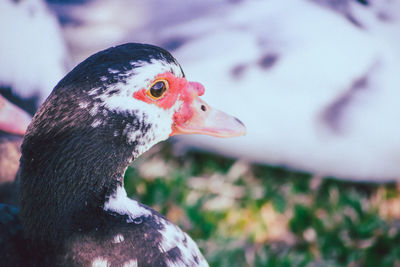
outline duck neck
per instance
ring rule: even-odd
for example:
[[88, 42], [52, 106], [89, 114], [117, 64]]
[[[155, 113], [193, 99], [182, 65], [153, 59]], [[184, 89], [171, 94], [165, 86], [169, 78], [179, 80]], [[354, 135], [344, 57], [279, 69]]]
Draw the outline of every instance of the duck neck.
[[21, 217], [27, 238], [37, 243], [42, 243], [47, 246], [56, 246], [55, 242], [60, 242], [75, 232], [90, 228], [95, 226], [95, 219], [105, 213], [104, 206], [116, 193], [123, 185], [124, 172], [129, 164], [134, 158], [137, 144], [128, 144], [123, 140], [106, 140], [101, 129], [89, 129], [88, 132], [69, 132], [65, 134], [59, 134], [27, 135], [23, 144], [20, 171], [20, 203]]

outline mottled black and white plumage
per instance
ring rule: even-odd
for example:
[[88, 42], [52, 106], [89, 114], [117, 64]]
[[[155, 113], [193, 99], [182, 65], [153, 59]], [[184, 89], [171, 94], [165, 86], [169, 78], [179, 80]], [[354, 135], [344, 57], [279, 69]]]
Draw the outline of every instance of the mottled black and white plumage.
[[128, 164], [154, 144], [167, 138], [171, 133], [172, 116], [179, 106], [179, 100], [170, 111], [145, 103], [132, 97], [135, 92], [147, 86], [160, 73], [169, 72], [178, 77], [184, 77], [181, 67], [168, 52], [155, 46], [139, 44], [127, 44], [102, 51], [88, 58], [62, 79], [36, 114], [27, 131], [23, 144], [20, 171], [20, 212], [22, 223], [33, 257], [31, 263], [48, 266], [208, 266], [196, 245], [190, 237], [156, 211], [128, 197], [123, 186], [123, 177]]

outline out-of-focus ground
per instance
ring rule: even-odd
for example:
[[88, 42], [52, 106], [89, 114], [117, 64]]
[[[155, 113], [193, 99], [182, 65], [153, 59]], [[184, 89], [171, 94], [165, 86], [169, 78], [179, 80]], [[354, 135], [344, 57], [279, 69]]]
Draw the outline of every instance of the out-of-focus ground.
[[132, 168], [128, 169], [125, 179], [128, 194], [155, 208], [191, 235], [198, 244], [211, 266], [400, 266], [400, 186], [396, 184], [376, 184], [344, 182], [332, 179], [326, 179], [306, 173], [294, 172], [281, 168], [250, 164], [207, 153], [193, 152], [175, 156], [169, 144], [163, 143], [158, 145], [135, 162]]

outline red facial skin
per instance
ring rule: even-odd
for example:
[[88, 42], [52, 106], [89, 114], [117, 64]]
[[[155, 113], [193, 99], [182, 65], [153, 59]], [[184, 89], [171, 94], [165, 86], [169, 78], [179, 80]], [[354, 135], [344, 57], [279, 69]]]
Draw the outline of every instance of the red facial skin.
[[[188, 82], [185, 78], [181, 78], [175, 77], [171, 72], [167, 72], [162, 74], [157, 75], [151, 85], [154, 81], [162, 79], [167, 81], [169, 85], [168, 91], [159, 99], [154, 99], [150, 97], [147, 93], [148, 88], [144, 88], [134, 93], [133, 96], [135, 98], [143, 101], [150, 104], [154, 104], [166, 110], [172, 107], [176, 102], [179, 98], [183, 103], [179, 110], [173, 115], [174, 123], [179, 125], [183, 124], [193, 116], [193, 110], [191, 106], [194, 99], [195, 98], [204, 94], [205, 90], [203, 85], [197, 82]], [[174, 131], [170, 134], [174, 136]]]
[[167, 72], [157, 76], [151, 84], [159, 80], [167, 80], [169, 87], [162, 97], [158, 99], [151, 97], [148, 92], [149, 88], [144, 88], [134, 93], [133, 97], [147, 103], [156, 105], [161, 108], [167, 110], [173, 107], [177, 100], [182, 101], [182, 105], [173, 115], [173, 123], [171, 126], [171, 132], [170, 136], [181, 134], [202, 134], [220, 137], [231, 137], [243, 135], [246, 133], [245, 125], [237, 119], [221, 111], [215, 110], [198, 97], [204, 94], [205, 89], [199, 82], [189, 82], [184, 78], [175, 77], [172, 73]]

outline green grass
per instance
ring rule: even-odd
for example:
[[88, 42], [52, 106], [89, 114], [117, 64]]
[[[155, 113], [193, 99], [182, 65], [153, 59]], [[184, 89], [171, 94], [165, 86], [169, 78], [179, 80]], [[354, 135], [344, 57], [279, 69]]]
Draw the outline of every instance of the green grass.
[[206, 153], [190, 152], [180, 156], [173, 155], [170, 143], [165, 143], [157, 146], [137, 160], [126, 172], [125, 181], [128, 194], [159, 211], [189, 234], [198, 244], [211, 266], [400, 266], [400, 187], [396, 184], [379, 185], [364, 183], [353, 183], [316, 177], [310, 174], [290, 171], [282, 168], [249, 164]]

